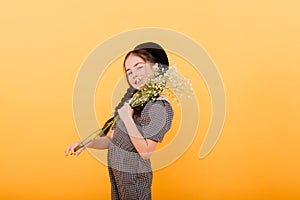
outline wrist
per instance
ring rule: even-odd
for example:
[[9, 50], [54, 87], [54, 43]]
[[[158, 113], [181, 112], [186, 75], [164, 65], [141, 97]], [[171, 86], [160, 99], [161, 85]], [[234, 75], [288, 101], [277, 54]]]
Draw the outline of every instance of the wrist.
[[90, 141], [86, 141], [83, 145], [83, 148], [89, 148], [93, 146], [92, 142], [93, 144], [93, 140], [88, 140]]
[[132, 124], [133, 123], [134, 125], [134, 121], [132, 117], [131, 116], [127, 116], [129, 117], [126, 117], [122, 119], [125, 125], [128, 124]]

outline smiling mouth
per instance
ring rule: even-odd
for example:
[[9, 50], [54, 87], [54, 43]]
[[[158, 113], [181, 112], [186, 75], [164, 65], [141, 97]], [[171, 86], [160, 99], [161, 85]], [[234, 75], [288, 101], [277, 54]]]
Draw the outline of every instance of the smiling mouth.
[[142, 79], [141, 78], [137, 78], [134, 82], [136, 85], [140, 83]]

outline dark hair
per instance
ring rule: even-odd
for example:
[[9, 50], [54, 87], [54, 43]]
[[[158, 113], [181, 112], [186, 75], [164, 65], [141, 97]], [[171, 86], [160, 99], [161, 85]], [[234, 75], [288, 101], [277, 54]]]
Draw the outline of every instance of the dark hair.
[[139, 57], [143, 59], [143, 61], [147, 62], [154, 63], [156, 62], [156, 58], [153, 57], [149, 52], [144, 49], [136, 49], [134, 50], [133, 50], [127, 53], [124, 59], [123, 63], [123, 67], [125, 67], [125, 63], [127, 59], [130, 55], [134, 55]]
[[164, 49], [159, 45], [153, 42], [147, 42], [138, 45], [133, 49], [135, 50], [139, 49], [143, 49], [145, 50], [152, 55], [155, 60], [154, 63], [159, 63], [166, 66], [169, 66], [169, 63], [167, 55]]
[[[168, 69], [169, 63], [167, 55], [163, 48], [159, 45], [155, 43], [151, 42], [147, 42], [138, 45], [131, 51], [127, 53], [124, 60], [123, 65], [125, 68], [125, 62], [128, 57], [132, 54], [141, 58], [146, 62], [154, 63], [158, 63], [159, 68], [161, 68]], [[114, 115], [116, 115], [119, 108], [120, 109], [124, 104], [124, 103], [130, 99], [136, 90], [136, 89], [131, 86], [129, 86], [129, 87], [118, 105], [116, 106]]]

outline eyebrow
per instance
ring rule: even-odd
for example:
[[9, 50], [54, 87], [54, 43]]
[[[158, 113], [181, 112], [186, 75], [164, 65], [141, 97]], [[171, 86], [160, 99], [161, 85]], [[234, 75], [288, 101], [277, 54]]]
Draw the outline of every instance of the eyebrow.
[[[138, 64], [144, 64], [146, 62], [139, 62], [135, 64], [132, 68], [136, 67]], [[126, 72], [130, 70], [131, 69], [125, 69]]]

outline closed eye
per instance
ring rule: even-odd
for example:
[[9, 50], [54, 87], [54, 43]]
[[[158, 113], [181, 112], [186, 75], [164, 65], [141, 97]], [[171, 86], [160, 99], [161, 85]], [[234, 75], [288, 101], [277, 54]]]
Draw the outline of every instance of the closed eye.
[[127, 76], [129, 76], [133, 74], [133, 72], [131, 71], [136, 70], [140, 70], [144, 68], [146, 66], [144, 65], [139, 65], [133, 68], [134, 69], [129, 70], [125, 73], [127, 73]]
[[136, 68], [138, 69], [143, 69], [144, 67], [144, 65], [141, 65]]
[[127, 76], [128, 76], [132, 75], [132, 71], [127, 71]]

